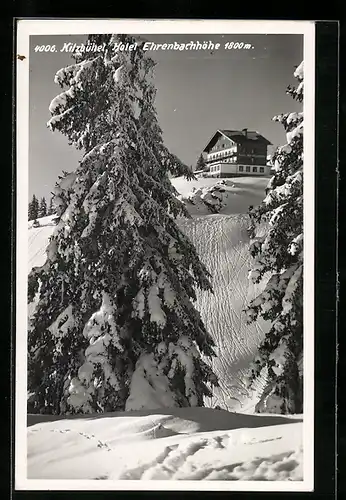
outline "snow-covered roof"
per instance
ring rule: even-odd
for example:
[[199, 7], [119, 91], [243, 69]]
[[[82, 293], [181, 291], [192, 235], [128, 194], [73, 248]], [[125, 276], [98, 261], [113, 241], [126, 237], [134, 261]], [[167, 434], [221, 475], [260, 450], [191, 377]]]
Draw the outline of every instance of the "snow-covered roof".
[[221, 135], [239, 144], [250, 141], [254, 141], [268, 145], [273, 144], [263, 136], [257, 131], [253, 131], [245, 129], [243, 130], [238, 130], [218, 129], [206, 146], [203, 151], [206, 152], [210, 150], [216, 142]]

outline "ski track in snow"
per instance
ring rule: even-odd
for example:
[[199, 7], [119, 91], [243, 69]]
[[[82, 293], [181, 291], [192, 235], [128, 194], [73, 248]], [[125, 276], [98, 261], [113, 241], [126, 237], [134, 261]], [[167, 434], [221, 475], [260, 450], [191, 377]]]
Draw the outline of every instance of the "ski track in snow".
[[[248, 248], [250, 241], [247, 231], [248, 219], [247, 215], [208, 215], [179, 221], [180, 226], [194, 244], [201, 259], [207, 267], [212, 276], [213, 294], [197, 291], [197, 307], [201, 314], [202, 318], [215, 341], [217, 358], [211, 360], [212, 365], [220, 380], [220, 388], [214, 390], [215, 397], [208, 404], [213, 405], [217, 404], [226, 409], [233, 410], [242, 408], [252, 397], [244, 386], [243, 379], [260, 341], [264, 335], [263, 331], [266, 325], [264, 321], [258, 321], [251, 325], [246, 324], [243, 309], [248, 305], [249, 301], [259, 293], [261, 287], [252, 284], [248, 279], [248, 271], [251, 265]], [[260, 391], [262, 386], [259, 380], [258, 385]]]
[[[187, 445], [183, 444], [167, 446], [162, 453], [151, 462], [123, 473], [118, 479], [147, 480], [245, 480], [268, 480], [271, 474], [277, 480], [284, 480], [289, 478], [291, 473], [300, 468], [301, 457], [300, 452], [290, 451], [268, 457], [262, 457], [244, 462], [230, 459], [231, 463], [226, 465], [220, 460], [219, 466], [211, 463], [203, 457], [204, 466], [194, 464], [196, 458], [199, 463], [205, 451], [209, 453], [210, 449], [217, 450], [228, 450], [229, 435], [212, 438], [201, 438], [192, 442]], [[229, 449], [230, 455], [233, 450]], [[278, 478], [277, 472], [281, 473]], [[301, 478], [298, 471], [298, 478]]]

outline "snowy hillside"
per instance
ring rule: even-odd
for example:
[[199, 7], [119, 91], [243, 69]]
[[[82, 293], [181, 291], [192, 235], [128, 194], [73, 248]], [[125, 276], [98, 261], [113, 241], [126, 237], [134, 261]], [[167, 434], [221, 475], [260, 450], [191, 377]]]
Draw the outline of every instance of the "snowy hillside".
[[[215, 406], [234, 411], [253, 412], [263, 389], [263, 380], [258, 380], [251, 393], [245, 388], [244, 377], [258, 345], [263, 336], [263, 331], [266, 326], [265, 322], [261, 320], [251, 325], [246, 324], [243, 310], [265, 284], [253, 285], [248, 278], [248, 273], [251, 263], [248, 249], [250, 241], [247, 229], [249, 222], [246, 213], [250, 205], [257, 206], [264, 197], [269, 178], [244, 177], [240, 178], [219, 179], [201, 178], [189, 182], [182, 178], [172, 179], [172, 183], [179, 193], [193, 218], [180, 220], [181, 227], [194, 244], [198, 253], [212, 275], [213, 295], [206, 293], [198, 293], [198, 308], [206, 325], [216, 342], [217, 359], [212, 360], [215, 372], [219, 377], [220, 387], [214, 390], [214, 398], [205, 403], [209, 406]], [[215, 186], [221, 186], [223, 206], [218, 214], [212, 214], [203, 203], [190, 204], [189, 199], [198, 200], [197, 192], [207, 190]]]
[[258, 416], [233, 414], [225, 411], [205, 408], [176, 408], [171, 410], [115, 413], [100, 416], [57, 419], [53, 421], [41, 416], [29, 416], [28, 439], [28, 479], [52, 479], [157, 480], [178, 480], [297, 481], [303, 480], [302, 422], [300, 417], [291, 418], [265, 415]]
[[213, 294], [198, 292], [198, 308], [206, 325], [216, 342], [216, 358], [212, 360], [215, 373], [219, 376], [220, 386], [214, 390], [214, 398], [206, 403], [214, 407], [218, 405], [225, 409], [234, 410], [252, 410], [260, 397], [257, 393], [252, 394], [247, 391], [244, 385], [243, 379], [263, 334], [264, 321], [250, 325], [246, 324], [243, 309], [256, 294], [256, 287], [247, 279], [249, 264], [248, 244], [250, 240], [246, 230], [248, 221], [246, 215], [209, 215], [184, 220], [180, 222], [183, 231], [188, 235], [195, 245], [198, 253], [212, 275]]
[[28, 226], [29, 231], [28, 244], [28, 273], [34, 267], [43, 265], [46, 259], [46, 246], [55, 226], [53, 220], [56, 216], [52, 215], [38, 219], [39, 226], [35, 227], [33, 223], [35, 221], [29, 221]]

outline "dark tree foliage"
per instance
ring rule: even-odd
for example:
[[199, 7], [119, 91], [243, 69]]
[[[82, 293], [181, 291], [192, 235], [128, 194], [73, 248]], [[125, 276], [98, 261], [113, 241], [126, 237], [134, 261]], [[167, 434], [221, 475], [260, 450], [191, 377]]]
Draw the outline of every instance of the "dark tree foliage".
[[[261, 294], [251, 302], [247, 311], [248, 321], [255, 321], [259, 316], [271, 322], [271, 326], [259, 348], [259, 354], [253, 365], [250, 383], [266, 369], [268, 385], [257, 411], [266, 411], [269, 405], [276, 401], [282, 413], [301, 413], [303, 409], [303, 233], [303, 112], [278, 115], [274, 119], [282, 124], [286, 132], [287, 144], [277, 149], [272, 158], [275, 172], [267, 187], [267, 196], [260, 205], [250, 211], [251, 221], [250, 229], [254, 239], [250, 248], [254, 263], [249, 275], [254, 283], [259, 283], [269, 275], [270, 277]], [[298, 87], [288, 87], [287, 93], [299, 102], [303, 102], [303, 63], [294, 71], [298, 82]], [[263, 236], [256, 236], [258, 227], [266, 225], [267, 229]]]
[[97, 54], [88, 52], [75, 56], [75, 63], [57, 72], [55, 80], [64, 90], [50, 104], [51, 118], [47, 126], [64, 134], [72, 145], [84, 151], [84, 156], [74, 172], [63, 172], [55, 187], [53, 201], [57, 215], [57, 224], [47, 250], [47, 260], [43, 267], [33, 269], [29, 277], [29, 303], [38, 294], [37, 306], [30, 322], [29, 337], [28, 383], [31, 394], [30, 411], [54, 414], [82, 412], [99, 412], [139, 408], [153, 394], [176, 406], [203, 406], [203, 397], [211, 395], [211, 387], [217, 384], [217, 379], [203, 358], [213, 356], [213, 342], [193, 304], [196, 297], [196, 287], [210, 292], [209, 275], [188, 238], [181, 232], [174, 219], [179, 215], [188, 215], [169, 179], [169, 174], [192, 176], [191, 171], [164, 147], [154, 105], [155, 89], [151, 79], [155, 63], [145, 55], [140, 42], [138, 50], [114, 53], [114, 42], [134, 43], [135, 39], [126, 35], [90, 35], [88, 41], [106, 45], [105, 51]]

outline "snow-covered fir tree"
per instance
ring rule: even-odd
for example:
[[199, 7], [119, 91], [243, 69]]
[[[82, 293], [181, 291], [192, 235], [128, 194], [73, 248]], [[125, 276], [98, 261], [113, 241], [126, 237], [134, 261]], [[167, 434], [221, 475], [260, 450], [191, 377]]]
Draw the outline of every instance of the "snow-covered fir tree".
[[45, 217], [47, 214], [47, 205], [45, 197], [42, 197], [39, 205], [38, 216], [39, 217]]
[[[277, 116], [272, 119], [281, 123], [286, 131], [287, 143], [276, 150], [272, 159], [275, 172], [268, 185], [265, 198], [262, 203], [251, 211], [252, 229], [256, 232], [260, 224], [267, 224], [268, 228], [263, 236], [254, 237], [250, 250], [255, 262], [249, 276], [254, 283], [258, 283], [269, 274], [269, 279], [262, 293], [250, 303], [247, 313], [249, 322], [255, 321], [259, 315], [272, 323], [259, 349], [259, 355], [254, 364], [251, 377], [251, 382], [265, 369], [267, 370], [268, 386], [258, 407], [259, 412], [270, 401], [278, 401], [281, 413], [299, 413], [303, 411], [303, 377], [302, 368], [303, 346], [303, 112], [294, 112]], [[298, 82], [296, 87], [288, 87], [287, 92], [298, 102], [303, 102], [303, 61], [296, 69], [294, 74]]]
[[28, 208], [28, 220], [30, 221], [32, 220], [36, 220], [39, 215], [39, 202], [34, 193], [33, 196]]
[[54, 213], [53, 197], [51, 197], [50, 200], [47, 212], [47, 215], [53, 215]]
[[206, 167], [206, 163], [204, 158], [202, 154], [201, 153], [199, 157], [198, 157], [195, 170], [198, 171], [204, 170]]
[[75, 56], [75, 63], [58, 71], [54, 80], [65, 90], [51, 102], [49, 127], [66, 135], [70, 143], [85, 153], [75, 172], [64, 174], [56, 184], [54, 202], [57, 212], [57, 225], [48, 245], [46, 262], [42, 267], [33, 269], [29, 276], [29, 303], [36, 297], [37, 305], [29, 326], [28, 388], [31, 394], [29, 411], [56, 414], [63, 413], [112, 411], [144, 407], [200, 406], [218, 380], [203, 357], [214, 356], [213, 341], [193, 304], [196, 287], [210, 292], [209, 273], [200, 261], [193, 245], [179, 229], [174, 219], [180, 215], [189, 216], [169, 180], [169, 173], [191, 176], [191, 171], [164, 147], [154, 105], [155, 90], [152, 80], [154, 62], [144, 54], [141, 40], [137, 51], [113, 53], [115, 42], [134, 43], [135, 39], [126, 35], [90, 35], [89, 43], [105, 44], [105, 51], [96, 54], [88, 52]]

